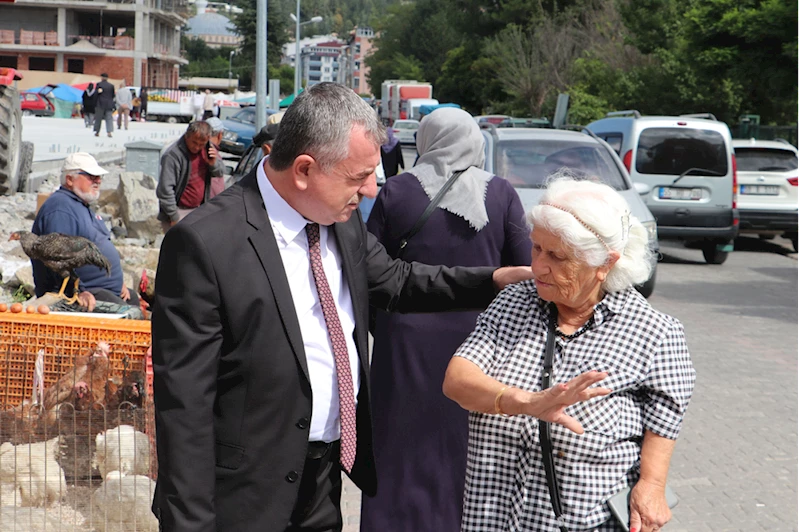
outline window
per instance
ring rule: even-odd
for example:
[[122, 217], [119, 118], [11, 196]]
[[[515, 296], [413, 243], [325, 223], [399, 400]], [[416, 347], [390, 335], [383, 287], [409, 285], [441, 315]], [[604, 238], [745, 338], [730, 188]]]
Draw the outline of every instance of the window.
[[358, 77], [354, 78], [354, 87], [355, 89], [359, 89], [360, 82], [360, 78], [356, 78]]
[[18, 61], [16, 55], [12, 56], [0, 56], [0, 67], [13, 68], [17, 69]]
[[81, 74], [84, 73], [84, 59], [67, 59], [67, 71], [70, 73], [77, 73]]
[[780, 149], [752, 148], [734, 148], [739, 171], [785, 171], [796, 170], [799, 165], [797, 160], [797, 156], [793, 151]]
[[686, 128], [654, 128], [643, 129], [639, 138], [635, 164], [637, 172], [644, 174], [667, 175], [679, 175], [692, 168], [701, 169], [692, 172], [691, 175], [722, 176], [726, 175], [728, 170], [727, 155], [727, 147], [723, 136], [717, 131]]
[[508, 180], [515, 188], [543, 188], [548, 177], [559, 170], [566, 169], [578, 179], [591, 179], [607, 184], [617, 190], [626, 190], [627, 186], [619, 170], [606, 149], [595, 142], [581, 142], [554, 140], [521, 139], [497, 141], [495, 145], [495, 156], [494, 174]]
[[606, 133], [604, 134], [598, 134], [597, 136], [607, 142], [610, 146], [617, 154], [621, 155], [621, 148], [623, 139], [623, 135], [620, 133]]
[[29, 57], [29, 70], [44, 71], [55, 71], [55, 58], [41, 57]]

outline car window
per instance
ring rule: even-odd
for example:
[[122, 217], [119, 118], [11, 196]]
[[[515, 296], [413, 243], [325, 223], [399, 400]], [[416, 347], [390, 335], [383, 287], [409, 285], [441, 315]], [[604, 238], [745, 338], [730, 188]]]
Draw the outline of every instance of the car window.
[[757, 148], [735, 148], [738, 171], [784, 171], [795, 170], [799, 166], [797, 156], [793, 151], [779, 149]]
[[248, 174], [263, 157], [262, 150], [258, 147], [251, 145], [242, 157], [234, 172], [240, 178]]
[[497, 141], [495, 145], [494, 162], [495, 174], [508, 180], [517, 188], [543, 188], [548, 177], [563, 168], [579, 179], [590, 179], [605, 183], [617, 190], [627, 190], [627, 185], [618, 167], [604, 147], [594, 142], [582, 142], [555, 140], [520, 139]]
[[249, 109], [244, 109], [240, 111], [230, 118], [233, 120], [245, 123], [254, 124], [255, 120], [255, 113], [254, 109], [247, 108]]
[[717, 131], [687, 128], [647, 128], [642, 131], [638, 143], [635, 166], [637, 172], [644, 174], [679, 175], [692, 168], [708, 170], [705, 174], [701, 172], [692, 172], [692, 175], [723, 176], [727, 174], [728, 169], [726, 144], [723, 136]]
[[395, 129], [418, 129], [418, 124], [410, 122], [397, 122], [393, 125]]
[[621, 155], [621, 148], [623, 139], [623, 135], [620, 133], [609, 133], [607, 134], [599, 134], [598, 136], [608, 143], [611, 148], [618, 154]]

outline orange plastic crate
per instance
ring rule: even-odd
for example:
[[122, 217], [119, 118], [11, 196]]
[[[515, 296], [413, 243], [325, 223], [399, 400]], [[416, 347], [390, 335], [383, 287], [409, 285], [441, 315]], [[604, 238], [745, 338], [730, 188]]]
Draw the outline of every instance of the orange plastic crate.
[[121, 374], [126, 367], [128, 371], [147, 372], [147, 352], [151, 342], [151, 330], [149, 321], [54, 315], [28, 314], [0, 313], [0, 405], [17, 406], [32, 395], [35, 362], [39, 350], [44, 350], [44, 385], [48, 386], [52, 384], [74, 365], [75, 357], [87, 355], [90, 349], [102, 340], [110, 345], [110, 374]]

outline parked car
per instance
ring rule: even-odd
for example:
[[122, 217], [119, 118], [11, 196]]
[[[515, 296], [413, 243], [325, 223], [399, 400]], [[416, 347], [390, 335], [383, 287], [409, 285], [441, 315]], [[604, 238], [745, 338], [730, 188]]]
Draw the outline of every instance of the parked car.
[[[247, 148], [252, 144], [252, 139], [256, 133], [255, 120], [255, 106], [244, 108], [229, 118], [222, 121], [225, 129], [225, 132], [220, 144], [220, 149], [225, 152], [232, 153], [236, 155], [243, 155]], [[273, 114], [277, 113], [277, 110], [267, 109], [267, 118]]]
[[52, 117], [55, 112], [55, 105], [49, 94], [58, 86], [53, 84], [49, 84], [36, 91], [23, 91], [19, 93], [22, 116], [41, 116]]
[[500, 122], [496, 127], [503, 128], [511, 127], [522, 128], [552, 128], [552, 125], [548, 119], [543, 117], [541, 118], [508, 118]]
[[475, 121], [479, 124], [486, 123], [497, 125], [503, 121], [512, 117], [505, 115], [479, 115], [474, 117]]
[[411, 119], [403, 119], [399, 120], [396, 120], [393, 125], [393, 132], [401, 144], [408, 144], [416, 146], [416, 133], [419, 128], [419, 121]]
[[641, 192], [647, 205], [657, 221], [659, 237], [679, 239], [699, 246], [707, 263], [722, 264], [733, 249], [733, 239], [737, 236], [739, 219], [737, 203], [736, 163], [732, 148], [732, 139], [728, 126], [708, 113], [676, 116], [643, 116], [637, 111], [611, 112], [604, 118], [588, 124], [587, 128], [608, 143], [619, 155], [633, 182], [642, 185]]
[[[485, 124], [482, 128], [486, 143], [486, 155], [485, 170], [508, 180], [518, 193], [525, 211], [528, 211], [540, 201], [548, 177], [564, 168], [577, 178], [596, 179], [614, 188], [625, 198], [630, 207], [630, 212], [641, 221], [648, 233], [650, 247], [657, 253], [659, 246], [655, 219], [641, 198], [638, 187], [634, 186], [616, 153], [603, 141], [584, 132], [532, 128], [499, 128]], [[656, 264], [653, 264], [652, 275], [648, 281], [637, 288], [646, 298], [653, 293], [656, 276]]]
[[750, 140], [733, 140], [738, 176], [738, 206], [740, 218], [740, 233], [757, 234], [762, 238], [771, 238], [775, 235], [783, 235], [791, 240], [795, 251], [799, 251], [797, 247], [797, 213], [799, 202], [798, 186], [799, 168], [798, 149], [786, 141]]

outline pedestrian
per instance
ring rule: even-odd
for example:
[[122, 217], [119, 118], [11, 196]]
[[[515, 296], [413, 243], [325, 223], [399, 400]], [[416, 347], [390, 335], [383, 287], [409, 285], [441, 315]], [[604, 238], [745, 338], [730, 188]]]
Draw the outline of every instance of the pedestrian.
[[[362, 497], [361, 531], [417, 531], [456, 532], [460, 531], [468, 436], [468, 413], [441, 393], [446, 368], [452, 355], [473, 329], [478, 312], [468, 311], [436, 314], [401, 314], [377, 313], [373, 332], [374, 342], [371, 371], [375, 461], [379, 488], [375, 497]], [[451, 266], [518, 266], [530, 264], [531, 245], [523, 207], [516, 191], [507, 181], [482, 170], [485, 157], [485, 138], [470, 114], [460, 109], [442, 109], [421, 122], [419, 133], [420, 163], [405, 173], [385, 181], [366, 225], [393, 258], [402, 253], [402, 259]], [[453, 174], [455, 182], [417, 233], [407, 240], [407, 234]], [[386, 143], [381, 150], [386, 167]]]
[[88, 128], [93, 127], [94, 123], [96, 103], [97, 96], [94, 83], [90, 82], [87, 86], [82, 95], [82, 107], [85, 125]]
[[405, 169], [401, 145], [398, 138], [394, 135], [393, 128], [386, 128], [388, 139], [386, 143], [381, 146], [381, 157], [382, 163], [385, 173], [385, 177], [388, 178], [397, 175], [399, 167]]
[[[478, 319], [476, 328], [451, 359], [444, 383], [444, 393], [471, 413], [462, 531], [506, 530], [511, 522], [514, 530], [544, 530], [657, 531], [669, 521], [671, 514], [665, 496], [665, 486], [671, 457], [694, 386], [695, 376], [681, 322], [652, 308], [633, 286], [648, 279], [654, 263], [645, 228], [630, 212], [625, 198], [606, 184], [556, 175], [546, 188], [540, 202], [530, 211], [533, 279], [505, 290]], [[588, 368], [609, 375], [602, 385], [612, 390], [610, 395], [576, 405], [563, 414], [562, 426], [534, 423], [538, 410], [529, 408], [529, 400], [551, 383], [565, 383]], [[629, 486], [629, 522], [617, 523], [609, 509], [607, 499]]]
[[156, 191], [160, 207], [158, 217], [165, 232], [193, 210], [213, 197], [211, 183], [212, 178], [223, 176], [225, 170], [224, 163], [217, 147], [210, 142], [212, 131], [211, 125], [203, 121], [196, 121], [189, 124], [186, 132], [181, 138], [166, 149], [161, 158], [160, 173]]
[[[220, 146], [222, 138], [225, 132], [224, 123], [218, 118], [212, 117], [205, 120], [211, 128], [211, 135], [209, 141], [218, 152], [221, 151]], [[225, 180], [224, 176], [212, 176], [210, 179], [210, 197], [213, 198], [225, 189]]]
[[133, 106], [133, 96], [131, 90], [127, 87], [123, 87], [116, 93], [117, 115], [117, 129], [121, 130], [124, 122], [124, 129], [128, 130], [130, 115], [131, 110]]
[[202, 106], [203, 112], [203, 119], [206, 120], [210, 118], [214, 117], [214, 107], [215, 105], [214, 98], [209, 89], [206, 89], [204, 97]]
[[142, 120], [146, 120], [148, 100], [148, 93], [147, 88], [142, 88], [140, 92], [141, 106], [141, 110]]
[[198, 91], [196, 91], [192, 97], [192, 101], [194, 120], [198, 121], [203, 119], [203, 115], [204, 113], [203, 109], [204, 103], [205, 98], [203, 94]]
[[134, 95], [132, 102], [132, 106], [131, 116], [133, 121], [141, 121], [141, 98]]
[[[342, 467], [361, 490], [373, 494], [376, 488], [371, 447], [368, 345], [368, 306], [403, 311], [482, 307], [490, 302], [499, 286], [529, 277], [529, 268], [450, 268], [391, 260], [355, 213], [360, 197], [376, 195], [374, 171], [385, 135], [373, 110], [353, 91], [335, 83], [319, 83], [302, 92], [285, 113], [270, 156], [240, 182], [194, 212], [167, 233], [161, 247], [153, 317], [153, 360], [158, 476], [152, 507], [162, 529], [172, 532], [342, 531], [340, 503]], [[559, 393], [542, 394], [545, 405], [559, 404]]]
[[[75, 272], [80, 281], [78, 298], [82, 306], [92, 312], [98, 300], [123, 305], [139, 306], [137, 293], [128, 289], [124, 284], [120, 255], [111, 240], [111, 234], [101, 217], [92, 210], [91, 206], [99, 199], [102, 176], [107, 173], [90, 154], [79, 152], [68, 155], [64, 161], [61, 172], [61, 187], [50, 195], [39, 210], [33, 223], [32, 232], [37, 235], [59, 233], [87, 238], [96, 245], [112, 266], [110, 276], [102, 268], [92, 265], [81, 266]], [[38, 260], [32, 260], [36, 296], [40, 297], [48, 292], [58, 292], [63, 280]], [[73, 296], [71, 284], [67, 287], [66, 296]]]
[[98, 137], [103, 120], [105, 120], [107, 136], [112, 138], [113, 126], [113, 112], [116, 106], [114, 86], [108, 82], [108, 73], [101, 73], [101, 81], [97, 83], [96, 90], [97, 97], [96, 102], [94, 127], [95, 137]]

